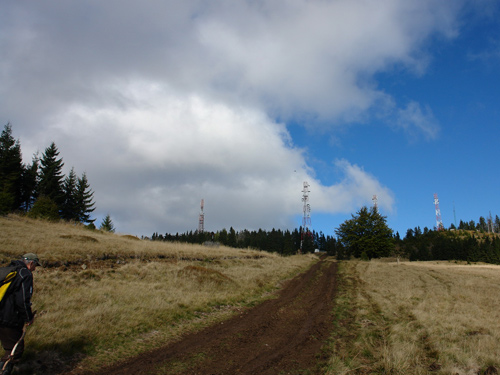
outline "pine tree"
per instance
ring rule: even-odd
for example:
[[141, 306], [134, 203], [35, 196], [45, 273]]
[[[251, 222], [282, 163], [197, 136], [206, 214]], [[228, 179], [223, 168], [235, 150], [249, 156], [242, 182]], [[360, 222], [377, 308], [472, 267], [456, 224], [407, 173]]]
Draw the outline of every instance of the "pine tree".
[[38, 182], [38, 176], [39, 160], [37, 155], [34, 154], [32, 164], [24, 166], [23, 170], [21, 195], [22, 195], [21, 209], [27, 213], [32, 207], [35, 201]]
[[109, 214], [107, 214], [105, 218], [103, 220], [101, 224], [99, 229], [103, 231], [111, 232], [115, 232], [115, 229], [113, 223]]
[[0, 135], [0, 214], [4, 214], [16, 210], [20, 208], [22, 199], [21, 189], [23, 168], [20, 142], [15, 140], [12, 135], [12, 127], [8, 122]]
[[358, 258], [365, 256], [369, 259], [382, 257], [390, 255], [394, 248], [393, 231], [386, 225], [386, 217], [379, 214], [377, 210], [373, 208], [369, 211], [367, 207], [362, 207], [356, 215], [352, 215], [352, 219], [344, 221], [335, 231], [341, 244], [343, 245], [347, 256], [351, 255]]
[[63, 163], [62, 158], [58, 159], [59, 152], [54, 142], [47, 148], [46, 148], [40, 160], [40, 171], [38, 189], [38, 196], [45, 196], [50, 198], [54, 202], [55, 202], [59, 210], [61, 210], [64, 198], [62, 187], [63, 176], [62, 171]]
[[78, 194], [77, 187], [77, 178], [73, 167], [68, 176], [64, 180], [62, 189], [64, 198], [61, 208], [61, 217], [66, 220], [73, 220], [78, 221], [79, 217], [78, 218], [77, 199]]
[[76, 189], [76, 212], [75, 219], [80, 222], [85, 223], [92, 223], [96, 219], [90, 219], [90, 213], [95, 210], [93, 199], [94, 192], [90, 189], [87, 177], [85, 173], [83, 173], [81, 178], [78, 179]]
[[231, 226], [228, 234], [227, 241], [227, 246], [232, 247], [237, 247], [237, 244], [236, 233], [233, 227]]
[[477, 229], [482, 232], [487, 232], [488, 228], [487, 229], [487, 224], [486, 220], [482, 215], [479, 219], [479, 223], [477, 225]]

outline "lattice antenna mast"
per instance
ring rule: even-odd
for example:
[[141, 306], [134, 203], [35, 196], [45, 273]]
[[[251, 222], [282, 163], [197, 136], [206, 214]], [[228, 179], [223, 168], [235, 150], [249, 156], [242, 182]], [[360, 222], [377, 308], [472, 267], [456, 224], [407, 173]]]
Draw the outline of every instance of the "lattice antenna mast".
[[304, 239], [307, 234], [308, 236], [310, 226], [311, 224], [310, 212], [311, 212], [309, 201], [309, 190], [310, 184], [309, 186], [308, 182], [304, 181], [302, 193], [303, 193], [302, 199], [303, 205], [303, 220], [302, 224], [301, 243], [300, 250], [302, 251]]
[[201, 208], [199, 218], [199, 224], [198, 231], [201, 233], [205, 232], [204, 231], [204, 199], [202, 199], [201, 202]]
[[436, 217], [436, 227], [438, 231], [444, 229], [443, 222], [442, 224], [441, 214], [439, 206], [439, 202], [438, 195], [436, 194], [434, 194], [434, 201]]
[[309, 187], [310, 185], [306, 182], [304, 182], [302, 191], [303, 195], [302, 199], [303, 203], [303, 227], [306, 232], [308, 232], [311, 224], [311, 220], [310, 215], [311, 210], [309, 202]]
[[372, 201], [373, 203], [373, 207], [376, 212], [378, 212], [378, 199], [377, 195], [373, 195]]

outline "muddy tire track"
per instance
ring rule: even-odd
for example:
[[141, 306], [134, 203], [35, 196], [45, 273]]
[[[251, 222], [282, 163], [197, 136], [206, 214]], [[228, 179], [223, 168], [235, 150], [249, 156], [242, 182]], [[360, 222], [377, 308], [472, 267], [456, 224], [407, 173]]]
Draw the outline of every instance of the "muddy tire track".
[[258, 374], [263, 375], [290, 374], [321, 374], [321, 367], [328, 358], [328, 353], [321, 352], [333, 329], [332, 312], [337, 286], [337, 263], [326, 260], [321, 260], [306, 271], [288, 282], [276, 299], [268, 300], [225, 321], [192, 334], [188, 334], [179, 341], [130, 359], [126, 361], [100, 370], [95, 375], [145, 374], [240, 375]]

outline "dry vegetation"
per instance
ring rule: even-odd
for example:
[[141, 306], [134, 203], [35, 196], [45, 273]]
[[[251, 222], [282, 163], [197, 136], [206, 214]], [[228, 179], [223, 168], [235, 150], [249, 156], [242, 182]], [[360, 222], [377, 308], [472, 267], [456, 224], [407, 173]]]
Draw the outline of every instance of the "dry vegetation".
[[[0, 264], [5, 264], [27, 252], [37, 252], [46, 267], [36, 269], [34, 307], [38, 312], [38, 319], [27, 333], [27, 352], [19, 373], [60, 373], [71, 360], [81, 368], [93, 369], [177, 339], [183, 334], [226, 318], [238, 310], [259, 302], [273, 291], [283, 281], [308, 267], [315, 258], [311, 256], [296, 256], [284, 258], [264, 252], [143, 241], [134, 237], [87, 230], [78, 225], [36, 221], [14, 216], [0, 218]], [[326, 374], [449, 374], [456, 375], [495, 374], [500, 365], [500, 266], [459, 264], [448, 262], [364, 262], [350, 261], [341, 263], [340, 287], [334, 312], [336, 328], [330, 344], [333, 354]]]
[[342, 292], [336, 314], [339, 319], [338, 341], [332, 344], [334, 354], [328, 374], [475, 374], [496, 374], [500, 363], [500, 267], [489, 265], [468, 265], [445, 262], [386, 263], [374, 262], [345, 262]]
[[201, 246], [144, 241], [133, 237], [87, 230], [78, 225], [37, 221], [15, 216], [0, 218], [0, 264], [4, 265], [28, 252], [37, 252], [45, 267], [36, 269], [33, 308], [38, 310], [38, 318], [27, 334], [27, 350], [24, 362], [26, 367], [35, 367], [41, 363], [50, 367], [38, 371], [52, 373], [61, 370], [69, 360], [78, 361], [78, 366], [91, 369], [115, 361], [176, 339], [182, 334], [227, 317], [236, 311], [266, 298], [284, 280], [305, 269], [317, 258], [310, 256], [294, 256], [285, 258], [265, 252], [250, 250], [238, 250], [224, 247], [208, 248]]

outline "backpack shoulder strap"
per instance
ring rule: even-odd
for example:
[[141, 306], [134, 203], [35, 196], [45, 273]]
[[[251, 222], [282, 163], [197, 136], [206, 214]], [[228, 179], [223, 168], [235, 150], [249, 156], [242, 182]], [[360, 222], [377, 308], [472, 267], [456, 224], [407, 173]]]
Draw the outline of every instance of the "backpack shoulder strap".
[[12, 282], [18, 273], [22, 266], [16, 265], [11, 265], [9, 266], [0, 268], [0, 301], [2, 301], [4, 297]]

